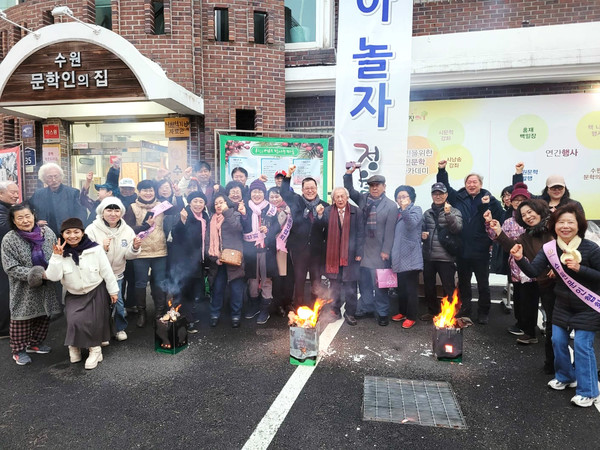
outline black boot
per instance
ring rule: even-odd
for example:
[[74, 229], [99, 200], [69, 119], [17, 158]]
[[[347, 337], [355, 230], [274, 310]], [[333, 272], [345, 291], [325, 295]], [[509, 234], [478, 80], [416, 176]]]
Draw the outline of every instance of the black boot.
[[154, 290], [154, 294], [153, 298], [155, 307], [155, 314], [156, 318], [160, 318], [165, 314], [167, 305], [166, 303], [167, 299], [167, 295], [165, 291], [155, 286]]
[[136, 323], [137, 327], [141, 328], [145, 327], [146, 323], [146, 288], [135, 288], [135, 294], [136, 300], [138, 313], [137, 314], [137, 321]]
[[257, 324], [261, 324], [261, 325], [266, 323], [270, 317], [269, 311], [272, 299], [268, 298], [270, 299], [261, 298], [259, 316], [258, 314], [257, 320]]
[[248, 301], [246, 311], [244, 317], [247, 319], [251, 319], [255, 317], [260, 312], [259, 305], [259, 297], [248, 297]]

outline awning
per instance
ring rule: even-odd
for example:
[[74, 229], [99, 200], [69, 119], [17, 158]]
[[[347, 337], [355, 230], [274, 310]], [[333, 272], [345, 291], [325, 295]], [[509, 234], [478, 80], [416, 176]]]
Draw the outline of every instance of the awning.
[[[49, 25], [38, 30], [22, 38], [9, 52], [0, 64], [0, 112], [9, 115], [34, 119], [61, 118], [67, 120], [113, 119], [122, 117], [137, 118], [158, 118], [171, 114], [194, 115], [204, 115], [204, 100], [170, 79], [159, 65], [144, 56], [127, 40], [108, 29], [100, 28], [99, 32], [83, 24], [73, 22]], [[112, 77], [111, 84], [102, 89], [92, 87], [94, 70], [82, 71], [78, 65], [69, 66], [69, 53], [63, 55], [66, 61], [60, 64], [56, 49], [83, 48], [89, 52], [107, 55], [114, 61], [106, 63], [106, 71], [119, 70], [119, 74], [127, 72], [135, 85], [130, 91], [123, 81], [124, 77], [109, 74], [108, 79]], [[49, 72], [45, 66], [36, 74], [40, 57], [54, 65]], [[58, 87], [54, 88], [52, 73], [58, 74]]]

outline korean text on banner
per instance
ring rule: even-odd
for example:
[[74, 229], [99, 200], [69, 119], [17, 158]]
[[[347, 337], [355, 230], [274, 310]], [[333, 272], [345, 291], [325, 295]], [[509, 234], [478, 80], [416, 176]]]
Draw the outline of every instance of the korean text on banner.
[[385, 175], [389, 186], [404, 182], [406, 167], [406, 154], [409, 105], [412, 25], [412, 14], [413, 2], [405, 0], [353, 0], [339, 3], [339, 35], [346, 37], [338, 42], [336, 86], [334, 182], [339, 184], [344, 173], [346, 160], [361, 162], [360, 177], [354, 177], [355, 187], [359, 190], [366, 191], [366, 179], [375, 174]]

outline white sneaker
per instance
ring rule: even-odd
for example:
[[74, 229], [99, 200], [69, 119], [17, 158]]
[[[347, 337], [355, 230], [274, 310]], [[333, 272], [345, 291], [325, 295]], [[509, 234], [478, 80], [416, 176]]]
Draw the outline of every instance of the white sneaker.
[[577, 381], [569, 382], [570, 383], [565, 383], [558, 381], [556, 378], [551, 380], [547, 383], [549, 387], [555, 390], [564, 390], [566, 387], [573, 388], [577, 387]]
[[584, 397], [580, 395], [576, 395], [571, 399], [571, 403], [581, 407], [587, 407], [591, 406], [596, 403], [600, 403], [600, 397]]
[[101, 347], [97, 346], [98, 347], [89, 347], [89, 355], [85, 363], [85, 369], [93, 369], [97, 367], [98, 363], [102, 361], [103, 357]]
[[109, 346], [110, 342], [108, 341], [103, 341], [101, 344], [102, 348], [103, 347]]
[[70, 361], [72, 363], [76, 363], [81, 361], [82, 359], [81, 352], [80, 348], [71, 346], [68, 346]]
[[117, 341], [122, 341], [127, 340], [128, 337], [125, 331], [118, 331], [115, 336]]

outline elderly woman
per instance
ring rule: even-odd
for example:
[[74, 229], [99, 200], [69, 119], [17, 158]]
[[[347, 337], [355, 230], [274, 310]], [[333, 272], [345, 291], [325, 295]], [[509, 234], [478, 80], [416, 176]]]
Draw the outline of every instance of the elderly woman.
[[[523, 247], [518, 243], [511, 249], [511, 253], [524, 273], [530, 277], [536, 277], [551, 268], [556, 275], [556, 283], [555, 287], [556, 299], [553, 317], [553, 331], [552, 340], [555, 357], [555, 378], [548, 383], [549, 387], [556, 390], [563, 390], [567, 387], [576, 387], [576, 394], [570, 401], [577, 406], [587, 407], [600, 402], [598, 383], [598, 376], [594, 345], [595, 334], [600, 328], [600, 307], [591, 300], [587, 292], [597, 297], [600, 290], [600, 247], [593, 242], [584, 238], [587, 227], [587, 222], [583, 213], [575, 204], [568, 204], [554, 211], [550, 218], [549, 227], [556, 235], [556, 241], [547, 242], [530, 263], [523, 256]], [[574, 347], [574, 362], [572, 363], [568, 345], [570, 330], [575, 330]]]
[[122, 220], [125, 210], [123, 203], [117, 197], [105, 197], [96, 209], [96, 218], [85, 230], [85, 234], [93, 241], [101, 245], [105, 251], [117, 280], [119, 287], [119, 294], [115, 309], [115, 317], [116, 337], [117, 341], [123, 341], [127, 339], [127, 334], [125, 330], [128, 324], [125, 315], [123, 300], [123, 284], [126, 261], [134, 259], [140, 254], [141, 239], [136, 236], [132, 228]]
[[391, 255], [392, 269], [398, 276], [399, 314], [392, 317], [393, 321], [403, 321], [402, 328], [407, 329], [415, 325], [418, 313], [418, 279], [419, 273], [423, 268], [423, 257], [421, 248], [422, 226], [423, 218], [422, 209], [414, 203], [416, 196], [414, 188], [406, 185], [400, 185], [395, 192], [395, 199], [399, 206], [398, 217], [395, 228], [394, 241]]
[[276, 237], [280, 230], [279, 223], [277, 219], [277, 208], [265, 199], [267, 191], [264, 183], [258, 179], [249, 184], [250, 198], [248, 203], [249, 213], [241, 216], [244, 234], [244, 255], [246, 274], [249, 290], [249, 305], [244, 318], [250, 319], [257, 315], [257, 324], [265, 324], [270, 316], [269, 311], [273, 297], [272, 286], [272, 278], [278, 274], [276, 255]]
[[50, 315], [61, 313], [61, 308], [56, 295], [56, 284], [43, 279], [43, 275], [51, 256], [56, 237], [49, 227], [36, 225], [36, 217], [31, 207], [26, 202], [11, 207], [9, 214], [11, 228], [2, 241], [2, 265], [9, 279], [10, 312], [11, 316], [9, 328], [10, 344], [13, 358], [18, 365], [25, 365], [32, 361], [27, 353], [49, 353], [51, 350], [49, 346], [43, 344], [48, 332]]
[[209, 218], [206, 208], [206, 196], [200, 191], [192, 191], [187, 197], [188, 205], [180, 213], [180, 219], [173, 229], [172, 233], [173, 239], [172, 245], [173, 255], [172, 263], [170, 267], [171, 292], [178, 303], [182, 305], [182, 312], [188, 323], [187, 331], [195, 334], [198, 330], [196, 326], [197, 321], [194, 312], [195, 289], [201, 285], [200, 292], [205, 293], [204, 280], [205, 275], [204, 267], [208, 260], [209, 234]]
[[67, 291], [65, 298], [65, 313], [67, 324], [65, 343], [69, 348], [70, 362], [75, 363], [81, 361], [81, 348], [89, 348], [89, 355], [85, 363], [85, 369], [94, 369], [103, 359], [101, 343], [110, 340], [109, 317], [109, 304], [118, 302], [119, 287], [104, 248], [91, 240], [85, 235], [82, 221], [77, 218], [69, 218], [61, 224], [61, 233], [64, 243], [59, 239], [55, 245], [45, 274], [49, 280], [61, 282]]
[[222, 251], [226, 249], [243, 252], [243, 245], [241, 216], [247, 214], [243, 202], [238, 205], [238, 210], [234, 209], [234, 204], [230, 202], [220, 190], [213, 198], [214, 213], [211, 219], [209, 235], [210, 240], [209, 247], [210, 266], [208, 279], [211, 285], [210, 326], [215, 327], [218, 323], [224, 301], [226, 285], [230, 286], [231, 326], [237, 329], [240, 325], [243, 301], [244, 279], [244, 264], [243, 257], [240, 265], [222, 263], [220, 258]]

